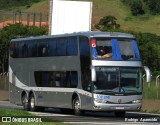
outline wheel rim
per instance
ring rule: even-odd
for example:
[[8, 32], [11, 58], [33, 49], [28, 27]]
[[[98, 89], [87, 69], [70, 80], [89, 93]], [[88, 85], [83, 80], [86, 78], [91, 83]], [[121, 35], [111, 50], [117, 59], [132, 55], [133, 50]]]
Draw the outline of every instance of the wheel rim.
[[33, 97], [32, 97], [30, 101], [30, 105], [32, 109], [35, 107], [35, 101]]
[[80, 102], [77, 98], [74, 105], [75, 110], [78, 111], [80, 110]]
[[28, 101], [27, 102], [27, 97], [25, 96], [24, 95], [23, 100], [22, 102], [24, 107], [25, 107]]

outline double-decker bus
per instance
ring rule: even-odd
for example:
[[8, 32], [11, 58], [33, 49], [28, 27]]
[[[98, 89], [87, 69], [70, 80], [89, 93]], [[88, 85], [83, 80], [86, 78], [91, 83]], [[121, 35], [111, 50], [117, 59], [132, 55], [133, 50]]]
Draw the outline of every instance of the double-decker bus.
[[[133, 35], [125, 33], [113, 32], [82, 32], [76, 33], [59, 35], [43, 36], [24, 38], [12, 39], [10, 45], [9, 69], [10, 97], [10, 102], [19, 105], [23, 105], [24, 109], [34, 111], [50, 107], [60, 108], [64, 111], [72, 110], [77, 115], [83, 114], [85, 110], [94, 111], [114, 111], [116, 116], [124, 116], [126, 111], [140, 111], [142, 104], [142, 64], [139, 52], [135, 38]], [[147, 72], [147, 76], [151, 76], [149, 70]]]

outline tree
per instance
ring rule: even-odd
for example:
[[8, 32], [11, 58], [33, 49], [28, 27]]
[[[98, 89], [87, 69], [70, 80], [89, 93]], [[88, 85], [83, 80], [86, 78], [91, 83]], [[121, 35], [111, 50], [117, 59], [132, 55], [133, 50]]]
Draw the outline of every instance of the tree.
[[0, 7], [2, 9], [11, 8], [15, 7], [24, 6], [30, 6], [34, 3], [41, 1], [42, 0], [0, 0], [0, 4], [1, 2]]
[[152, 14], [156, 14], [160, 13], [160, 0], [148, 0], [147, 3], [150, 10]]
[[139, 15], [140, 14], [144, 14], [143, 6], [141, 0], [132, 0], [130, 4], [132, 14], [135, 16]]
[[101, 19], [100, 20], [98, 24], [97, 23], [95, 27], [100, 30], [103, 31], [113, 30], [118, 29], [120, 28], [120, 24], [117, 24], [116, 21], [117, 19], [113, 16], [106, 16]]
[[3, 28], [0, 32], [0, 72], [2, 72], [7, 71], [8, 67], [8, 60], [9, 50], [9, 46], [10, 40], [14, 38], [25, 37], [31, 36], [46, 35], [47, 33], [47, 27], [37, 28], [39, 27], [31, 26], [25, 26], [21, 24], [12, 24], [10, 25], [9, 25]]
[[160, 37], [155, 34], [149, 33], [134, 33], [134, 35], [135, 35], [138, 42], [139, 47], [141, 55], [141, 59], [144, 66], [145, 65], [149, 66], [151, 70], [155, 72], [159, 71], [160, 73], [160, 62], [159, 64], [160, 60]]
[[121, 2], [125, 4], [130, 5], [131, 1], [132, 0], [121, 0]]
[[129, 6], [132, 14], [133, 15], [135, 16], [140, 15], [145, 13], [143, 6], [143, 3], [145, 3], [145, 1], [145, 0], [143, 0], [144, 1], [144, 2], [142, 2], [142, 0], [126, 0], [121, 0], [121, 2]]
[[147, 6], [151, 13], [151, 14], [156, 15], [154, 14], [159, 14], [160, 12], [160, 0], [121, 0], [121, 2], [129, 6], [133, 15], [135, 16], [140, 14], [144, 14], [145, 12], [145, 10], [143, 6]]

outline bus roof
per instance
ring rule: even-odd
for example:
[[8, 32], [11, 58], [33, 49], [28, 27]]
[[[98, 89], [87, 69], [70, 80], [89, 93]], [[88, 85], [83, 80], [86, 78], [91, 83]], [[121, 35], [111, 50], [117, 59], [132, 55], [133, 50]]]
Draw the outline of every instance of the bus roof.
[[94, 31], [90, 32], [78, 32], [66, 34], [54, 35], [46, 35], [38, 36], [30, 37], [22, 38], [12, 39], [11, 42], [17, 41], [28, 40], [40, 39], [49, 38], [63, 37], [76, 36], [80, 36], [95, 37], [109, 37], [124, 38], [135, 38], [132, 34], [117, 32], [103, 32]]

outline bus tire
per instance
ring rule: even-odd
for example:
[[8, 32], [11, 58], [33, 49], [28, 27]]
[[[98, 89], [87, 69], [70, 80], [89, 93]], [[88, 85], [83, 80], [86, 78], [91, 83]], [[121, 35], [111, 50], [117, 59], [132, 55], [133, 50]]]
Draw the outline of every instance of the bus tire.
[[29, 105], [30, 111], [37, 111], [37, 107], [35, 105], [35, 98], [33, 94], [34, 93], [32, 93], [29, 98]]
[[121, 118], [125, 116], [125, 111], [115, 111], [115, 116], [117, 117], [121, 117]]
[[85, 112], [80, 109], [81, 106], [80, 101], [78, 97], [77, 96], [74, 100], [73, 98], [73, 106], [74, 114], [77, 115], [81, 115]]
[[24, 110], [29, 111], [29, 106], [28, 99], [26, 94], [25, 93], [22, 97], [22, 103]]

